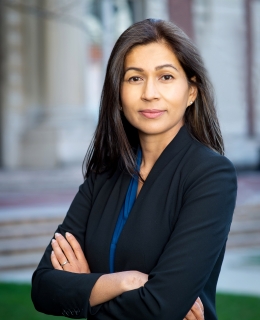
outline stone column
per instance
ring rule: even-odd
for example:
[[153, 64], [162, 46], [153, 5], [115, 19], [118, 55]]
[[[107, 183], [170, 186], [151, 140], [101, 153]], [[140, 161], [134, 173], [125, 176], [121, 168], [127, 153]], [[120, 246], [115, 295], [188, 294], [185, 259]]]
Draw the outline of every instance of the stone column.
[[1, 45], [2, 45], [4, 53], [4, 60], [2, 84], [2, 103], [1, 118], [2, 116], [1, 127], [2, 153], [2, 165], [6, 168], [16, 168], [20, 162], [20, 138], [24, 125], [24, 120], [23, 116], [24, 110], [23, 87], [23, 62], [22, 49], [23, 45], [22, 40], [22, 22], [21, 15], [14, 10], [2, 6], [2, 14], [3, 20], [1, 21], [4, 32]]
[[169, 10], [170, 20], [183, 29], [184, 32], [192, 39], [194, 35], [193, 30], [192, 7], [192, 0], [186, 0], [182, 1], [176, 0], [168, 0], [168, 4]]
[[102, 0], [101, 3], [101, 9], [102, 27], [103, 27], [102, 34], [102, 61], [103, 73], [105, 76], [105, 72], [107, 64], [111, 51], [112, 50], [115, 38], [114, 33], [114, 26], [113, 24], [114, 20], [113, 5], [113, 1], [111, 0]]
[[255, 121], [255, 126], [256, 134], [258, 137], [259, 159], [259, 171], [260, 169], [260, 85], [259, 87], [260, 79], [260, 32], [259, 34], [260, 26], [260, 21], [259, 17], [260, 13], [260, 1], [254, 1], [252, 6], [252, 10], [253, 18], [252, 16], [253, 25], [252, 30], [253, 28], [253, 76], [252, 74], [253, 80], [252, 78], [254, 93], [254, 102], [256, 118]]
[[[41, 65], [40, 76], [42, 80], [41, 97], [41, 115], [36, 123], [25, 133], [23, 143], [23, 164], [27, 166], [44, 167], [52, 167], [63, 164], [77, 163], [82, 161], [90, 141], [94, 126], [93, 122], [88, 118], [86, 110], [85, 91], [85, 75], [87, 51], [87, 34], [77, 26], [66, 23], [66, 16], [68, 15], [76, 19], [80, 22], [84, 15], [84, 2], [80, 1], [69, 11], [65, 13], [62, 19], [45, 19], [40, 22], [42, 24]], [[55, 9], [53, 9], [53, 0], [45, 0], [43, 3], [46, 10], [56, 10], [65, 3], [61, 0], [55, 1]]]
[[[248, 70], [246, 70], [246, 37], [245, 14], [244, 2], [239, 0], [226, 1], [224, 0], [196, 0], [194, 3], [194, 23], [195, 38], [204, 59], [207, 70], [208, 70], [215, 89], [217, 100], [217, 109], [221, 127], [225, 143], [226, 155], [239, 167], [249, 167], [253, 168], [259, 161], [259, 135], [254, 137], [248, 137], [247, 114], [247, 101], [246, 82]], [[259, 23], [260, 5], [255, 2], [252, 9], [253, 17], [252, 21], [253, 35], [253, 73], [257, 74], [257, 65], [259, 65], [259, 53], [257, 56], [257, 42], [259, 45]], [[256, 103], [256, 107], [254, 120], [255, 124], [260, 123], [259, 118], [259, 110]], [[258, 87], [254, 86], [254, 93], [256, 96]]]
[[161, 1], [155, 0], [146, 0], [145, 3], [145, 17], [143, 18], [152, 18], [168, 20], [169, 16], [168, 15], [168, 1], [166, 0], [159, 0]]
[[4, 61], [5, 57], [4, 42], [4, 25], [3, 21], [4, 17], [3, 7], [1, 5], [0, 7], [0, 167], [4, 166], [3, 165], [3, 96], [4, 92], [3, 88], [4, 76]]

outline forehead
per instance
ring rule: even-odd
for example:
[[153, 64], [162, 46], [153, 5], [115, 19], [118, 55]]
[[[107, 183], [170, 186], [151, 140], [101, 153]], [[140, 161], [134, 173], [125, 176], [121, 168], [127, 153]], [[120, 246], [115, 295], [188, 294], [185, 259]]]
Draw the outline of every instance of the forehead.
[[124, 67], [126, 68], [130, 66], [139, 67], [160, 65], [168, 63], [174, 63], [175, 66], [181, 68], [179, 61], [172, 49], [169, 45], [163, 42], [155, 42], [145, 45], [138, 45], [131, 49], [129, 53], [125, 56]]

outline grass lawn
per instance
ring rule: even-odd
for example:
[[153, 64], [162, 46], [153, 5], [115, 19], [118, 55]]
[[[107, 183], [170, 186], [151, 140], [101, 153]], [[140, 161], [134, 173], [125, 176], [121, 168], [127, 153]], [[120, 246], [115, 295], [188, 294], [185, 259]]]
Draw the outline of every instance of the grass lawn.
[[[1, 283], [0, 286], [0, 318], [3, 320], [38, 320], [65, 319], [62, 317], [47, 316], [36, 311], [35, 311], [30, 298], [30, 285], [9, 284]], [[234, 295], [218, 294], [217, 297], [217, 307], [219, 320], [256, 320], [260, 319], [260, 297], [238, 296]]]
[[253, 320], [260, 319], [260, 297], [244, 296], [235, 295], [221, 294], [217, 294], [217, 309], [219, 320]]

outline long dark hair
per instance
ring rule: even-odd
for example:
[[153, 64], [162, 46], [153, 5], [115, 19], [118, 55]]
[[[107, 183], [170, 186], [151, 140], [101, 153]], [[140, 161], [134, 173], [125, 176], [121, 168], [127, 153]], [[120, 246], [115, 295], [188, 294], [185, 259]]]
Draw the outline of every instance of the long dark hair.
[[213, 90], [200, 55], [196, 47], [183, 31], [173, 23], [161, 20], [151, 19], [146, 19], [131, 26], [119, 37], [112, 51], [107, 67], [104, 84], [101, 96], [100, 109], [98, 124], [91, 143], [89, 147], [83, 163], [84, 176], [85, 180], [91, 172], [99, 173], [110, 170], [114, 170], [119, 164], [132, 175], [135, 171], [135, 158], [136, 148], [139, 142], [137, 129], [132, 126], [125, 118], [120, 110], [121, 106], [120, 97], [120, 88], [124, 73], [124, 61], [126, 56], [133, 47], [140, 45], [145, 45], [154, 42], [163, 42], [168, 44], [172, 49], [179, 61], [186, 74], [189, 85], [193, 85], [197, 87], [198, 93], [195, 102], [185, 110], [185, 123], [190, 133], [194, 138], [215, 151], [224, 154], [224, 148], [223, 141], [215, 108]]

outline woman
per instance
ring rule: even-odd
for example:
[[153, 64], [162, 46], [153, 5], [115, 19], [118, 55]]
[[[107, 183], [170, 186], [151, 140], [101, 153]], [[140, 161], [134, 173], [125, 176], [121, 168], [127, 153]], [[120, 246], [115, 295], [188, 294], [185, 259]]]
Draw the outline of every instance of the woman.
[[99, 120], [92, 144], [87, 153], [85, 181], [72, 203], [63, 223], [59, 226], [38, 267], [33, 276], [32, 287], [32, 298], [37, 310], [50, 314], [79, 318], [98, 319], [126, 319], [186, 320], [203, 319], [202, 306], [198, 297], [203, 301], [205, 319], [217, 319], [215, 307], [216, 285], [222, 262], [236, 198], [236, 175], [233, 165], [223, 156], [224, 150], [222, 138], [215, 110], [211, 86], [199, 54], [193, 44], [181, 30], [170, 22], [149, 19], [133, 25], [122, 34], [115, 45], [109, 60], [102, 94]]

